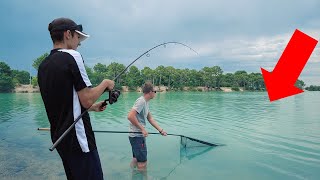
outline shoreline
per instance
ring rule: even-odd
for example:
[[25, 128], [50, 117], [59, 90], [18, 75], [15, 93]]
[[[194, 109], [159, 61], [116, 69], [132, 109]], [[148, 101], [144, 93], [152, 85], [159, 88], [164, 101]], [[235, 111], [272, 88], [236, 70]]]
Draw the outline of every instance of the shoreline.
[[[203, 86], [200, 86], [196, 87], [184, 87], [182, 91], [191, 91], [206, 92], [211, 91], [230, 92], [237, 92], [237, 91], [232, 90], [232, 88], [230, 87], [221, 87], [220, 90], [216, 90], [211, 88], [208, 88]], [[38, 86], [33, 87], [32, 85], [18, 85], [20, 86], [16, 86], [12, 92], [13, 93], [39, 93], [40, 91]], [[176, 91], [178, 90], [168, 90], [170, 89], [166, 86], [154, 86], [155, 88], [158, 92], [163, 92]], [[129, 90], [128, 86], [122, 86], [122, 91], [125, 92], [135, 92], [131, 90]], [[136, 87], [138, 88], [134, 91], [137, 92], [142, 92], [142, 91], [141, 87]], [[241, 89], [240, 87], [238, 92], [240, 92], [246, 91], [242, 88]]]
[[38, 86], [34, 87], [32, 86], [34, 85], [19, 85], [17, 86], [16, 86], [12, 92], [13, 93], [39, 93], [40, 91], [39, 87]]

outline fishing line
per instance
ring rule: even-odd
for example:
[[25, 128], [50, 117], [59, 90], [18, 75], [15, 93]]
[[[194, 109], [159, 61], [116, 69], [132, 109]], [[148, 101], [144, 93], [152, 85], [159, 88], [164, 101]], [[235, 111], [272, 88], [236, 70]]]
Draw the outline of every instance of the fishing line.
[[[121, 75], [125, 73], [132, 64], [133, 64], [139, 59], [145, 55], [148, 57], [150, 56], [149, 52], [161, 46], [167, 47], [165, 46], [168, 44], [176, 44], [184, 46], [188, 48], [192, 51], [199, 55], [196, 51], [187, 45], [184, 44], [179, 42], [174, 42], [174, 41], [172, 42], [168, 42], [162, 43], [153, 47], [146, 51], [134, 60], [122, 71], [113, 79], [113, 81], [117, 80]], [[88, 108], [78, 116], [70, 126], [54, 143], [49, 149], [51, 151], [53, 151], [56, 147], [71, 130], [75, 125], [81, 118], [83, 115], [87, 113], [89, 108]], [[107, 102], [109, 102], [109, 104], [112, 104], [116, 102], [118, 97], [120, 96], [120, 91], [116, 90], [110, 90], [109, 93], [109, 99], [107, 99], [105, 100], [103, 105], [107, 105]], [[106, 90], [107, 92], [107, 89]]]

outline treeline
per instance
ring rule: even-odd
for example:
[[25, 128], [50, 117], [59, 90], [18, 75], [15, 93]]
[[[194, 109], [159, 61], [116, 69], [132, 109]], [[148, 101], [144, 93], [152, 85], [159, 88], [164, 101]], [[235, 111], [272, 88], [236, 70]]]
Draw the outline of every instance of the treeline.
[[[237, 71], [234, 73], [229, 73], [223, 74], [223, 70], [219, 66], [205, 67], [200, 70], [188, 69], [177, 69], [171, 66], [166, 67], [161, 65], [152, 70], [150, 67], [145, 67], [140, 70], [135, 66], [133, 65], [116, 80], [116, 88], [121, 90], [121, 86], [128, 86], [130, 90], [136, 90], [136, 88], [140, 86], [146, 81], [151, 81], [154, 85], [161, 86], [166, 86], [171, 90], [181, 90], [185, 87], [195, 88], [193, 87], [204, 86], [213, 89], [220, 89], [220, 87], [230, 87], [234, 90], [239, 90], [240, 86], [246, 90], [252, 90], [256, 91], [265, 90], [264, 80], [261, 73], [251, 73], [249, 74], [245, 71]], [[108, 65], [98, 63], [91, 68], [91, 67], [86, 66], [86, 70], [91, 82], [94, 86], [99, 84], [104, 79], [113, 79], [123, 71], [125, 70], [126, 66], [117, 62], [113, 62]], [[46, 53], [34, 60], [33, 66], [36, 70], [42, 62], [48, 54]]]
[[[204, 86], [213, 89], [220, 89], [220, 87], [230, 87], [236, 90], [241, 87], [247, 90], [265, 90], [264, 82], [261, 73], [251, 73], [249, 74], [245, 71], [237, 71], [234, 73], [229, 73], [223, 74], [223, 70], [219, 66], [205, 67], [200, 70], [188, 69], [177, 69], [171, 66], [166, 67], [161, 65], [153, 69], [146, 67], [140, 70], [134, 65], [116, 80], [117, 86], [128, 86], [132, 90], [136, 89], [136, 87], [140, 86], [146, 81], [151, 81], [154, 85], [161, 86], [167, 86], [171, 90], [181, 90], [185, 87], [193, 88], [200, 86]], [[93, 84], [96, 85], [106, 78], [113, 79], [125, 69], [125, 65], [114, 62], [110, 63], [112, 64], [106, 65], [99, 63], [92, 68], [86, 67], [87, 72], [90, 79]]]
[[306, 90], [311, 91], [320, 91], [320, 86], [316, 86], [312, 85], [308, 87], [306, 87]]
[[[185, 86], [195, 90], [199, 86], [206, 87], [210, 89], [220, 90], [220, 87], [229, 87], [238, 92], [240, 88], [251, 91], [262, 91], [266, 90], [263, 78], [261, 73], [248, 73], [242, 70], [234, 73], [229, 73], [223, 74], [223, 70], [219, 66], [205, 67], [200, 70], [188, 69], [177, 69], [171, 66], [159, 66], [154, 69], [146, 67], [140, 70], [135, 66], [133, 65], [122, 75], [117, 79], [116, 83], [118, 87], [123, 86], [128, 86], [130, 90], [134, 90], [146, 81], [151, 81], [154, 85], [161, 86], [167, 86], [169, 90], [182, 90]], [[88, 75], [94, 85], [99, 84], [104, 78], [113, 79], [125, 69], [125, 65], [114, 62], [110, 63], [112, 64], [106, 65], [100, 63], [96, 64], [93, 68], [87, 67], [86, 68]], [[295, 86], [304, 89], [305, 83], [301, 80], [297, 80]]]
[[[116, 88], [121, 90], [121, 86], [128, 86], [130, 90], [136, 90], [136, 88], [141, 86], [146, 81], [150, 81], [157, 86], [167, 86], [169, 90], [183, 90], [184, 87], [188, 87], [193, 90], [200, 86], [210, 89], [220, 90], [220, 87], [229, 87], [236, 91], [243, 87], [244, 90], [255, 91], [262, 91], [266, 90], [263, 78], [261, 73], [248, 73], [243, 70], [232, 73], [223, 73], [223, 70], [218, 66], [208, 67], [204, 67], [200, 70], [190, 69], [187, 68], [183, 69], [177, 69], [171, 66], [166, 67], [161, 65], [153, 69], [146, 67], [140, 70], [135, 66], [133, 65], [116, 80]], [[30, 74], [26, 71], [12, 70], [5, 62], [0, 62], [0, 92], [11, 92], [16, 85], [23, 84], [30, 84]], [[113, 79], [125, 69], [126, 65], [115, 62], [108, 65], [98, 63], [92, 67], [86, 66], [87, 73], [93, 85], [97, 85], [104, 79]], [[45, 53], [34, 60], [33, 66], [37, 71], [40, 64], [49, 54]], [[300, 88], [303, 89], [305, 85], [304, 81], [298, 80], [295, 85]], [[310, 86], [305, 89], [311, 91], [320, 90], [319, 86]], [[32, 85], [37, 86], [37, 77], [32, 77]]]
[[30, 73], [26, 71], [12, 70], [11, 69], [9, 65], [8, 65], [4, 62], [0, 62], [0, 92], [11, 92], [14, 88], [16, 86], [22, 84], [29, 84], [30, 82]]

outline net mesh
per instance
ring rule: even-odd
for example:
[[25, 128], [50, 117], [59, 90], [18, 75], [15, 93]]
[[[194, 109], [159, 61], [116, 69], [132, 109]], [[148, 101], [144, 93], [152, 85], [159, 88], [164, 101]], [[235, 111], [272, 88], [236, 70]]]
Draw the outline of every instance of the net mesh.
[[180, 136], [181, 138], [181, 143], [180, 143], [182, 148], [188, 148], [205, 147], [213, 147], [218, 146], [218, 144], [214, 144], [200, 140], [193, 138], [184, 136]]
[[159, 179], [167, 179], [171, 174], [171, 173], [175, 171], [177, 167], [179, 167], [183, 162], [183, 161], [187, 160], [187, 161], [192, 159], [196, 157], [206, 153], [218, 146], [220, 146], [220, 144], [214, 144], [200, 140], [193, 138], [188, 137], [180, 135], [178, 135], [180, 138], [180, 157], [179, 161], [171, 170], [167, 175]]

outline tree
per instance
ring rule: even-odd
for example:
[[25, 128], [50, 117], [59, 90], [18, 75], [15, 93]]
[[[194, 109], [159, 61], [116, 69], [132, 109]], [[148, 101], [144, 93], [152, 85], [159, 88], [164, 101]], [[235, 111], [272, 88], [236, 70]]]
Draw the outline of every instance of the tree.
[[260, 73], [251, 73], [249, 76], [249, 81], [253, 81], [252, 91], [253, 90], [264, 90], [265, 88], [264, 80], [262, 74]]
[[37, 77], [32, 77], [32, 86], [34, 87], [38, 86], [38, 81]]
[[248, 83], [248, 76], [247, 72], [242, 70], [243, 71], [236, 71], [234, 75], [235, 76], [235, 80], [237, 83], [239, 87], [244, 87], [245, 89]]
[[152, 69], [148, 67], [144, 67], [141, 71], [141, 74], [144, 81], [151, 81], [154, 85], [154, 79], [155, 75], [154, 74], [154, 70], [152, 70]]
[[222, 75], [221, 80], [221, 86], [226, 87], [232, 87], [236, 85], [234, 74], [230, 73], [226, 73], [228, 74]]
[[204, 83], [203, 82], [202, 80], [200, 71], [197, 71], [193, 69], [194, 70], [190, 70], [189, 73], [190, 79], [190, 83], [189, 81], [190, 86], [194, 87], [198, 86], [202, 86], [200, 85]]
[[167, 85], [170, 90], [172, 83], [173, 79], [172, 81], [175, 72], [175, 68], [171, 66], [167, 66], [169, 67], [165, 67], [166, 73], [167, 71], [168, 79]]
[[176, 87], [182, 90], [183, 87], [186, 86], [189, 81], [189, 79], [188, 75], [189, 69], [178, 69], [177, 72], [178, 75], [177, 76]]
[[36, 59], [34, 61], [32, 65], [37, 71], [39, 67], [42, 62], [49, 54], [47, 53], [45, 53]]
[[200, 72], [202, 77], [203, 83], [204, 81], [204, 86], [205, 86], [209, 87], [211, 84], [211, 70], [210, 68], [206, 66], [207, 67], [202, 68]]
[[[223, 70], [219, 66], [205, 67], [198, 71], [194, 69], [176, 69], [171, 66], [165, 67], [161, 65], [154, 70], [149, 67], [144, 67], [141, 71], [135, 66], [131, 66], [128, 71], [122, 74], [116, 81], [116, 89], [120, 88], [124, 85], [129, 86], [130, 89], [135, 89], [136, 86], [140, 86], [145, 81], [151, 81], [155, 85], [162, 85], [167, 86], [171, 89], [176, 90], [181, 90], [185, 86], [191, 87], [191, 88], [199, 86], [207, 86], [216, 88], [225, 87], [232, 87], [233, 90], [240, 90], [239, 87], [243, 87], [247, 90], [265, 90], [264, 80], [261, 73], [252, 73], [248, 74], [245, 70], [235, 72], [234, 74], [230, 73], [223, 74]], [[106, 66], [100, 63], [96, 64], [93, 69], [86, 67], [87, 73], [93, 85], [98, 85], [104, 78], [113, 79], [121, 72], [125, 69], [125, 65], [114, 62]], [[297, 86], [302, 87], [306, 85], [302, 81], [297, 81]]]
[[311, 91], [320, 91], [320, 86], [310, 85], [312, 86], [306, 87], [306, 90]]
[[[117, 62], [112, 62], [111, 64], [107, 66], [107, 78], [112, 79], [113, 79], [121, 73], [119, 72], [122, 72], [125, 68], [126, 67], [122, 64], [116, 63]], [[118, 83], [119, 86], [124, 78], [125, 78], [126, 74], [125, 73], [123, 74], [118, 78], [117, 79], [115, 83]]]
[[201, 71], [201, 72], [205, 86], [220, 88], [221, 80], [223, 71], [222, 70], [219, 66], [215, 66], [211, 67], [204, 67]]
[[99, 79], [98, 74], [93, 71], [93, 69], [85, 65], [85, 67], [86, 71], [91, 83], [92, 83], [93, 86], [97, 86], [102, 81], [103, 77], [102, 76], [101, 80]]
[[93, 68], [96, 73], [103, 74], [107, 73], [107, 66], [100, 63], [97, 63]]
[[161, 65], [157, 67], [154, 72], [155, 72], [156, 76], [156, 78], [158, 81], [158, 83], [157, 83], [159, 86], [164, 85], [163, 79], [166, 77], [166, 73], [165, 68], [163, 65]]
[[0, 62], [0, 92], [11, 92], [13, 90], [14, 86], [13, 80], [11, 76], [12, 74], [11, 68], [6, 63], [2, 62]]
[[[102, 80], [106, 78], [107, 70], [107, 69], [106, 65], [104, 65], [100, 63], [96, 64], [93, 68], [93, 73], [92, 70], [88, 67], [86, 67], [86, 70], [90, 79], [92, 84], [96, 86], [97, 85], [102, 82]], [[92, 71], [92, 75], [91, 73]]]
[[127, 74], [125, 83], [127, 84], [125, 85], [128, 85], [130, 89], [135, 90], [137, 86], [140, 86], [141, 85], [143, 80], [141, 74], [139, 70], [136, 66], [131, 66], [128, 73]]
[[0, 74], [8, 76], [12, 76], [10, 75], [12, 74], [10, 66], [8, 65], [4, 62], [0, 62]]
[[10, 92], [14, 89], [14, 85], [13, 81], [11, 77], [7, 76], [1, 74], [0, 77], [0, 92]]
[[12, 70], [12, 76], [14, 80], [15, 81], [19, 83], [20, 84], [29, 84], [30, 82], [30, 73], [26, 71]]
[[305, 85], [305, 83], [301, 80], [298, 79], [296, 83], [295, 82], [295, 86], [301, 89], [303, 89]]
[[212, 76], [215, 88], [220, 88], [222, 75], [223, 73], [222, 69], [218, 66], [215, 66], [211, 68], [212, 70], [212, 74], [213, 72]]

